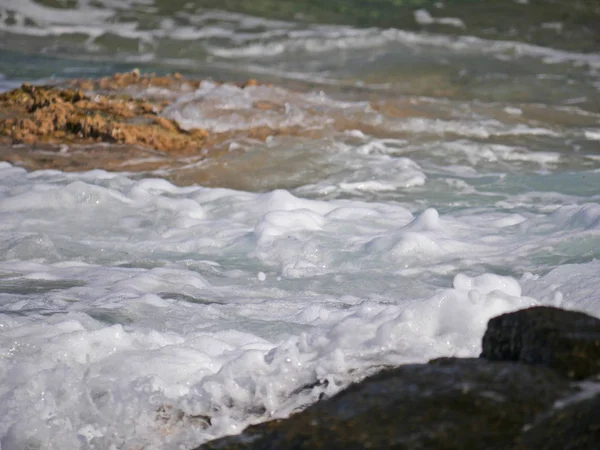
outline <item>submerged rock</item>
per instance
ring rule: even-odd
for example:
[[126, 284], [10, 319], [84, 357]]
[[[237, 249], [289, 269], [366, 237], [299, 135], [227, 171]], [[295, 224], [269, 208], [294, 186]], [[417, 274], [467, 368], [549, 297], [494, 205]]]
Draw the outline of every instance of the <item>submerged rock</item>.
[[585, 314], [544, 307], [534, 307], [490, 320], [484, 343], [483, 357], [478, 359], [442, 358], [426, 364], [407, 365], [383, 371], [358, 383], [329, 399], [321, 401], [287, 419], [273, 421], [249, 427], [241, 435], [222, 438], [203, 445], [198, 450], [221, 449], [291, 450], [314, 449], [517, 449], [596, 449], [600, 442], [600, 382], [593, 379], [578, 383], [571, 379], [594, 375], [600, 361], [598, 328], [599, 320]]
[[[148, 89], [156, 89], [160, 94], [160, 89], [167, 89], [173, 91], [181, 91], [183, 92], [192, 91], [199, 88], [202, 81], [185, 78], [179, 73], [167, 74], [162, 76], [158, 76], [154, 74], [143, 74], [137, 68], [132, 71], [123, 73], [116, 73], [111, 76], [104, 77], [97, 79], [72, 79], [67, 82], [68, 86], [86, 91], [105, 92], [122, 92], [128, 88], [133, 88], [132, 91], [143, 90], [148, 97]], [[250, 86], [256, 86], [260, 84], [256, 79], [250, 79], [242, 83], [236, 84], [242, 88]], [[159, 94], [154, 96], [157, 98], [163, 97]]]

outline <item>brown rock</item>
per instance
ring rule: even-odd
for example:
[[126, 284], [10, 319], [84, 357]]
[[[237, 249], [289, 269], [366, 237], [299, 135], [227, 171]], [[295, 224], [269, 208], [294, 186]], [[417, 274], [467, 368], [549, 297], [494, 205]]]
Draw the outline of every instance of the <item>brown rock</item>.
[[[88, 144], [94, 142], [105, 142], [146, 146], [163, 152], [188, 153], [204, 147], [209, 133], [203, 130], [189, 133], [181, 129], [171, 120], [157, 116], [159, 106], [140, 100], [104, 95], [96, 95], [93, 100], [80, 90], [24, 84], [21, 88], [0, 95], [0, 107], [5, 108], [9, 117], [0, 119], [0, 135], [10, 137], [13, 143], [41, 143], [58, 144], [67, 143]], [[129, 83], [140, 76], [134, 73], [112, 78], [115, 83]]]
[[[202, 129], [183, 129], [174, 121], [160, 115], [170, 102], [183, 93], [189, 93], [200, 86], [201, 81], [187, 79], [180, 74], [158, 76], [134, 71], [94, 80], [82, 79], [65, 82], [66, 87], [24, 85], [12, 91], [0, 94], [0, 158], [31, 170], [50, 168], [62, 170], [86, 170], [98, 168], [109, 170], [160, 170], [175, 183], [209, 183], [214, 186], [233, 186], [244, 188], [243, 180], [246, 169], [256, 173], [255, 162], [236, 164], [236, 169], [242, 176], [229, 172], [227, 181], [221, 181], [224, 171], [213, 164], [210, 168], [194, 164], [197, 160], [227, 154], [230, 161], [245, 150], [230, 151], [230, 143], [238, 141], [264, 140], [271, 136], [298, 136], [309, 139], [318, 139], [330, 132], [357, 129], [369, 134], [382, 135], [377, 127], [343, 111], [325, 111], [302, 104], [298, 105], [307, 118], [306, 123], [292, 125], [284, 119], [287, 102], [294, 103], [298, 97], [292, 93], [284, 99], [257, 98], [251, 108], [242, 110], [241, 116], [247, 119], [247, 125], [220, 132], [212, 132]], [[200, 98], [193, 100], [194, 105], [214, 120], [218, 120], [222, 114], [226, 121], [231, 111], [222, 111], [209, 101], [205, 106]], [[258, 81], [252, 79], [237, 85], [243, 89], [261, 85]], [[264, 124], [265, 114], [274, 119], [268, 125], [252, 126], [253, 122]], [[186, 166], [186, 174], [176, 174], [175, 168]], [[394, 112], [395, 116], [402, 117], [402, 104]], [[418, 114], [411, 110], [408, 114]]]
[[[196, 89], [200, 86], [201, 80], [197, 80], [187, 79], [179, 73], [168, 74], [163, 76], [158, 76], [155, 74], [142, 74], [139, 69], [134, 69], [133, 71], [124, 73], [117, 73], [111, 76], [101, 78], [96, 80], [88, 79], [77, 79], [68, 81], [68, 86], [86, 91], [102, 91], [107, 92], [122, 91], [126, 88], [135, 88], [146, 89], [152, 87], [168, 88], [169, 90]], [[256, 79], [250, 79], [245, 82], [237, 83], [239, 87], [257, 86], [261, 84]]]

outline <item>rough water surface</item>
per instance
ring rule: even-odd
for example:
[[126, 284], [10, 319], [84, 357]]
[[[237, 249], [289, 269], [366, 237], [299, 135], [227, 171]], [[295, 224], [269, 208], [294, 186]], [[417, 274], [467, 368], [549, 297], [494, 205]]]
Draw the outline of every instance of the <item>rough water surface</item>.
[[[317, 18], [314, 10], [254, 9], [224, 2], [220, 9], [208, 2], [4, 0], [0, 5], [0, 88], [5, 91], [26, 82], [60, 84], [73, 77], [95, 77], [139, 67], [142, 73], [180, 71], [199, 82], [186, 92], [158, 85], [123, 91], [130, 96], [166, 99], [161, 116], [183, 129], [227, 134], [218, 159], [186, 157], [166, 164], [151, 150], [136, 160], [123, 158], [108, 171], [26, 170], [28, 155], [52, 151], [70, 157], [86, 150], [70, 143], [57, 149], [5, 143], [0, 152], [22, 151], [23, 159], [0, 163], [0, 445], [1, 449], [190, 449], [216, 437], [241, 431], [246, 425], [288, 415], [386, 366], [446, 356], [477, 356], [488, 318], [531, 305], [554, 305], [600, 315], [600, 54], [593, 51], [594, 27], [566, 5], [551, 7], [542, 19], [537, 5], [517, 2], [508, 9], [524, 12], [513, 33], [501, 26], [504, 11], [498, 10], [493, 31], [475, 20], [467, 2], [424, 3], [410, 8], [411, 23], [357, 22], [355, 12]], [[257, 77], [269, 84], [242, 87], [235, 83]], [[383, 17], [390, 6], [382, 1], [371, 7]], [[107, 151], [126, 151], [108, 144]]]

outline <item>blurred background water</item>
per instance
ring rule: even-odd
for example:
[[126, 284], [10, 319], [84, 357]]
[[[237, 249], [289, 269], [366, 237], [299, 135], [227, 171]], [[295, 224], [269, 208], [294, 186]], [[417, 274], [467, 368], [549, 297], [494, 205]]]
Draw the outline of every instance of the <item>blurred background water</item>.
[[281, 82], [292, 80], [348, 86], [365, 86], [400, 93], [495, 100], [567, 102], [597, 111], [598, 51], [600, 44], [600, 6], [592, 0], [559, 1], [555, 0], [459, 0], [445, 1], [417, 0], [325, 1], [194, 1], [128, 0], [120, 2], [105, 0], [3, 0], [0, 4], [0, 39], [2, 74], [8, 79], [55, 77], [99, 76], [135, 67], [162, 72], [177, 70], [200, 76], [212, 76], [220, 80], [256, 77]]

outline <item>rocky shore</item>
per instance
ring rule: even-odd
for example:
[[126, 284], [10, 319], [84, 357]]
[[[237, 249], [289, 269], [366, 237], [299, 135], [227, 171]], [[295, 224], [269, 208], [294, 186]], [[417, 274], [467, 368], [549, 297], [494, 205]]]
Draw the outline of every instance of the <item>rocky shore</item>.
[[[159, 94], [151, 95], [152, 90], [168, 89], [174, 92], [188, 92], [198, 87], [201, 81], [189, 80], [177, 74], [163, 76], [143, 75], [137, 70], [95, 80], [77, 79], [54, 85], [36, 86], [26, 83], [14, 90], [0, 94], [0, 158], [28, 169], [88, 170], [94, 169], [144, 171], [175, 165], [185, 157], [193, 157], [198, 160], [217, 155], [224, 149], [218, 146], [231, 136], [224, 134], [210, 133], [206, 130], [197, 128], [184, 130], [174, 121], [159, 115], [170, 102]], [[257, 84], [253, 79], [239, 87]]]
[[491, 319], [483, 339], [481, 358], [440, 358], [425, 364], [407, 365], [385, 370], [353, 385], [329, 399], [325, 399], [286, 419], [273, 421], [249, 427], [240, 435], [222, 438], [203, 445], [196, 450], [223, 450], [382, 449], [557, 449], [599, 449], [600, 443], [600, 320], [582, 313], [547, 307], [534, 307]]
[[[202, 86], [202, 80], [188, 79], [177, 73], [163, 76], [134, 71], [97, 79], [72, 79], [45, 85], [24, 84], [18, 88], [0, 94], [0, 159], [30, 170], [53, 169], [72, 171], [99, 169], [115, 171], [150, 172], [164, 170], [179, 173], [169, 180], [178, 184], [202, 183], [209, 186], [218, 185], [244, 189], [245, 185], [236, 184], [236, 177], [252, 174], [257, 163], [252, 161], [243, 162], [240, 157], [251, 145], [262, 144], [270, 137], [320, 138], [334, 132], [356, 130], [375, 135], [372, 125], [357, 118], [356, 111], [324, 106], [319, 98], [313, 99], [301, 92], [262, 84], [253, 79], [236, 84], [208, 81], [207, 91], [224, 89], [215, 94], [218, 98], [196, 95]], [[401, 120], [408, 117], [425, 116], [431, 114], [404, 98], [393, 102], [369, 101], [362, 106], [391, 120]], [[174, 102], [181, 102], [178, 110], [189, 108], [193, 115], [203, 116], [206, 122], [217, 126], [201, 128], [182, 125], [168, 113]], [[206, 170], [194, 171], [191, 176], [177, 170], [207, 160], [218, 162], [212, 166], [213, 174]], [[220, 165], [220, 157], [229, 155], [228, 161]], [[193, 123], [204, 122], [194, 118]]]
[[[211, 157], [216, 158], [229, 151], [229, 143], [237, 139], [253, 139], [263, 142], [268, 136], [282, 134], [296, 135], [298, 131], [292, 127], [277, 128], [260, 126], [220, 132], [215, 132], [200, 128], [182, 129], [177, 122], [160, 114], [177, 96], [194, 92], [202, 81], [186, 79], [178, 73], [162, 76], [134, 71], [98, 79], [74, 79], [52, 85], [33, 85], [26, 83], [14, 90], [0, 94], [0, 159], [30, 170], [53, 169], [72, 171], [98, 169], [141, 172], [167, 168], [174, 168]], [[242, 93], [246, 88], [260, 85], [252, 79], [236, 86]], [[253, 106], [258, 112], [267, 110], [276, 106], [260, 102]]]

